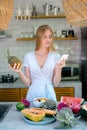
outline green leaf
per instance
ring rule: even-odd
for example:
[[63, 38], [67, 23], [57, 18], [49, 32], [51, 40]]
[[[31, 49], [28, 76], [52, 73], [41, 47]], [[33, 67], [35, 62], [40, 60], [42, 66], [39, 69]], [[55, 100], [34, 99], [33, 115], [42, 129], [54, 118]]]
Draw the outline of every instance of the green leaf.
[[53, 128], [56, 129], [68, 129], [72, 127], [68, 125], [65, 125], [65, 123], [61, 123], [57, 126]]

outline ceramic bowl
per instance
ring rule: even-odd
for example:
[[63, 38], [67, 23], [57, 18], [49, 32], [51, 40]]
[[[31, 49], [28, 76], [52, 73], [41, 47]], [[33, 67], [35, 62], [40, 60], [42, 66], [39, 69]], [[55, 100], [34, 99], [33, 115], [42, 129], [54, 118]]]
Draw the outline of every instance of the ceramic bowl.
[[33, 105], [35, 107], [42, 107], [44, 103], [47, 99], [48, 98], [39, 97], [38, 98], [34, 98]]

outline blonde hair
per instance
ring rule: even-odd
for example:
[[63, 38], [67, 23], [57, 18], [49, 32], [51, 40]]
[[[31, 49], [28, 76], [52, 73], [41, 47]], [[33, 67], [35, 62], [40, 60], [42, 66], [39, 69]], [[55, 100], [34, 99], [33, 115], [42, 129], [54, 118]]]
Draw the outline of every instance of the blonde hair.
[[53, 43], [53, 32], [50, 26], [46, 25], [43, 25], [39, 26], [36, 32], [36, 46], [35, 50], [38, 50], [39, 48], [41, 43], [41, 39], [44, 34], [46, 31], [46, 30], [50, 30], [52, 35], [52, 40], [51, 44], [49, 48], [50, 51], [55, 51], [55, 49]]

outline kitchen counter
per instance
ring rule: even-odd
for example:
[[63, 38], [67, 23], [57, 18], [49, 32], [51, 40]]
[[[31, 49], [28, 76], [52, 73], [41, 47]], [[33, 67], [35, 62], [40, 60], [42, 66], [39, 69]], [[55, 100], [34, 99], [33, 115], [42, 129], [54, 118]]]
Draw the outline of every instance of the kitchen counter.
[[25, 88], [26, 87], [21, 81], [19, 77], [18, 80], [14, 81], [16, 82], [10, 83], [0, 83], [0, 88]]
[[[82, 85], [81, 81], [61, 81], [59, 85], [59, 87], [74, 87], [75, 89], [75, 97], [82, 97]], [[20, 79], [19, 78], [16, 82], [12, 83], [0, 83], [0, 88], [29, 88], [27, 87], [22, 83]]]
[[[45, 125], [32, 125], [28, 123], [24, 120], [23, 115], [22, 116], [21, 112], [17, 111], [15, 106], [16, 104], [16, 102], [13, 102], [12, 104], [13, 104], [9, 111], [6, 115], [4, 119], [0, 122], [0, 130], [47, 130], [45, 129], [50, 130], [54, 130], [54, 127], [59, 123], [56, 121], [53, 123]], [[81, 119], [79, 119], [78, 122], [78, 124], [71, 129], [69, 130], [87, 130], [87, 121], [85, 121]], [[12, 103], [10, 102], [11, 103], [7, 102], [6, 101], [6, 105], [7, 103], [10, 104]], [[0, 104], [2, 104], [1, 101]], [[5, 102], [3, 102], [4, 105]]]

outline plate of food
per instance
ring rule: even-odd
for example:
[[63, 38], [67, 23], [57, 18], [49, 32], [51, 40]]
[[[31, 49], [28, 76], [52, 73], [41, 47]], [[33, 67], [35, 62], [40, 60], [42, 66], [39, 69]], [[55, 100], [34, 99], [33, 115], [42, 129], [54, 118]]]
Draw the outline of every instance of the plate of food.
[[51, 110], [40, 108], [26, 108], [28, 109], [24, 109], [21, 111], [23, 115], [24, 120], [28, 123], [30, 124], [37, 125], [43, 125], [51, 123], [57, 120], [56, 119], [53, 115], [57, 113], [56, 112], [55, 110]]

